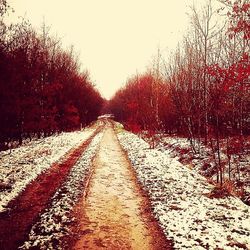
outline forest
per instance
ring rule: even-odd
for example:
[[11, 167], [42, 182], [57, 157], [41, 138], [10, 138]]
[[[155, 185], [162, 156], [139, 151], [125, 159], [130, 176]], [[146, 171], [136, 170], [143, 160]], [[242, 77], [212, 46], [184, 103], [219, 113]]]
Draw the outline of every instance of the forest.
[[[214, 8], [210, 0], [201, 10], [191, 6], [190, 14], [191, 26], [176, 49], [166, 59], [161, 53], [160, 49], [146, 72], [135, 75], [129, 78], [125, 86], [118, 90], [110, 101], [106, 102], [92, 83], [88, 72], [82, 70], [77, 54], [72, 46], [67, 49], [63, 48], [61, 40], [57, 37], [50, 34], [50, 29], [44, 23], [37, 32], [29, 22], [23, 18], [18, 24], [10, 24], [5, 20], [9, 12], [13, 11], [6, 0], [1, 0], [0, 17], [0, 115], [1, 119], [0, 130], [0, 150], [6, 149], [17, 145], [21, 145], [23, 140], [47, 136], [64, 131], [72, 131], [85, 127], [97, 118], [100, 113], [110, 112], [114, 114], [116, 120], [123, 123], [130, 130], [136, 133], [142, 132], [155, 141], [159, 133], [181, 136], [188, 139], [193, 153], [200, 154], [202, 145], [206, 145], [212, 151], [215, 171], [218, 183], [223, 184], [226, 172], [230, 180], [232, 168], [231, 164], [235, 158], [239, 160], [249, 153], [250, 119], [250, 4], [245, 0], [237, 1], [221, 0], [222, 7]], [[237, 178], [240, 182], [240, 167], [236, 164]], [[226, 154], [227, 160], [223, 159], [222, 154]]]
[[13, 11], [6, 0], [1, 0], [0, 3], [0, 115], [0, 150], [6, 149], [17, 144], [21, 145], [24, 139], [38, 138], [51, 135], [63, 131], [71, 131], [84, 127], [97, 118], [103, 103], [103, 99], [91, 81], [87, 71], [82, 71], [78, 56], [72, 47], [64, 49], [59, 38], [50, 34], [50, 29], [45, 24], [41, 25], [41, 29], [37, 31], [32, 27], [28, 20], [23, 19], [19, 24], [9, 24], [6, 20], [9, 12]]
[[[114, 96], [109, 103], [109, 108], [118, 121], [125, 123], [128, 128], [135, 132], [147, 131], [147, 136], [153, 137], [160, 133], [182, 136], [188, 138], [193, 153], [201, 154], [201, 145], [205, 145], [212, 150], [215, 171], [217, 175], [217, 183], [223, 184], [226, 171], [230, 180], [231, 176], [231, 162], [234, 156], [240, 160], [249, 153], [250, 147], [249, 141], [250, 131], [250, 59], [249, 55], [250, 49], [250, 5], [248, 1], [233, 1], [224, 0], [221, 7], [217, 9], [212, 7], [211, 1], [199, 11], [196, 7], [191, 7], [191, 26], [189, 32], [184, 36], [182, 41], [168, 59], [163, 59], [160, 49], [148, 71], [131, 77], [124, 86]], [[237, 163], [237, 172], [240, 173], [240, 167]], [[223, 160], [222, 153], [228, 157]], [[241, 177], [237, 177], [238, 182]]]
[[[185, 7], [188, 1], [137, 1], [110, 0], [104, 1], [84, 0], [71, 2], [58, 0], [50, 1], [22, 0], [22, 7], [19, 0], [11, 0], [17, 11], [27, 11], [29, 18], [20, 17], [18, 23], [12, 23], [11, 13], [15, 11], [8, 0], [0, 0], [0, 250], [33, 249], [49, 250], [88, 249], [123, 249], [148, 250], [197, 249], [231, 250], [250, 249], [250, 45], [250, 0], [190, 0], [194, 5]], [[172, 24], [167, 21], [172, 11], [177, 23], [181, 3], [188, 12], [190, 22], [186, 32], [180, 32], [182, 39], [177, 41], [176, 50], [160, 48], [150, 60], [146, 70], [128, 72], [132, 64], [157, 47], [155, 42], [152, 50], [140, 36], [146, 30], [148, 39], [163, 32], [160, 21], [166, 25], [166, 34], [171, 34]], [[84, 52], [84, 59], [72, 46], [66, 47], [65, 40], [52, 32], [52, 27], [58, 23], [66, 35], [74, 37], [73, 43]], [[30, 13], [40, 13], [40, 8], [43, 15], [50, 13], [56, 20], [51, 18], [49, 27], [44, 20], [38, 29]], [[99, 91], [101, 87], [118, 89], [110, 100], [105, 99]], [[130, 76], [123, 85], [118, 81], [120, 69]], [[120, 53], [123, 48], [132, 60], [124, 64], [125, 58]], [[94, 71], [96, 80], [99, 73], [103, 81], [97, 83], [91, 79]], [[125, 28], [129, 29], [135, 24], [134, 32], [125, 33]], [[126, 39], [116, 39], [122, 33]], [[90, 67], [90, 71], [83, 69], [83, 65]], [[59, 4], [63, 13], [57, 13]], [[131, 10], [129, 17], [124, 10]], [[153, 24], [150, 28], [148, 17]]]

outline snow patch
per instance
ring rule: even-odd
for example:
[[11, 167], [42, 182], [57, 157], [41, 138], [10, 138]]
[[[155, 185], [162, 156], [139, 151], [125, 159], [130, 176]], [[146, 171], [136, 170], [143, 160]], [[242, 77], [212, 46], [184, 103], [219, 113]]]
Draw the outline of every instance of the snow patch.
[[221, 248], [226, 250], [237, 249], [243, 249], [238, 247], [241, 243], [246, 249], [250, 249], [250, 208], [239, 199], [234, 197], [229, 197], [222, 199], [209, 199], [205, 194], [210, 192], [214, 187], [207, 183], [206, 179], [195, 171], [188, 168], [179, 162], [176, 158], [172, 156], [170, 150], [149, 149], [149, 144], [133, 134], [125, 131], [118, 134], [118, 137], [123, 147], [127, 152], [139, 180], [143, 187], [149, 194], [155, 217], [158, 219], [167, 237], [173, 239], [176, 249], [212, 249]]
[[94, 157], [96, 151], [103, 134], [102, 132], [96, 135], [81, 157], [78, 161], [75, 166], [73, 166], [65, 182], [60, 189], [59, 188], [52, 198], [52, 203], [50, 207], [40, 216], [40, 220], [33, 226], [29, 234], [29, 240], [24, 243], [19, 249], [28, 249], [36, 247], [42, 250], [53, 249], [61, 250], [60, 242], [62, 238], [66, 235], [70, 234], [68, 226], [70, 224], [75, 220], [72, 216], [71, 213], [74, 206], [83, 192], [84, 186], [84, 181], [88, 175], [91, 165], [92, 158]]
[[24, 146], [14, 149], [9, 154], [9, 151], [4, 151], [0, 152], [0, 213], [6, 210], [9, 202], [16, 197], [32, 181], [40, 174], [45, 171], [55, 162], [60, 160], [70, 149], [78, 146], [93, 134], [95, 129], [91, 128], [88, 128], [82, 131], [63, 133], [49, 137], [34, 141]]

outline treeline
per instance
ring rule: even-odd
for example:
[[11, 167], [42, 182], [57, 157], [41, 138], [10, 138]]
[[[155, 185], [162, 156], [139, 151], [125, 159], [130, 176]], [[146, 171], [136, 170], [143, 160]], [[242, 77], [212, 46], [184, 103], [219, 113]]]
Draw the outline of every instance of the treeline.
[[48, 29], [43, 25], [40, 32], [35, 31], [27, 21], [23, 20], [21, 23], [13, 25], [7, 25], [5, 21], [5, 17], [9, 9], [6, 0], [0, 0], [0, 149], [6, 148], [8, 143], [13, 141], [17, 141], [21, 144], [24, 138], [29, 138], [47, 136], [60, 131], [69, 131], [81, 128], [87, 125], [97, 117], [102, 106], [103, 100], [99, 93], [94, 87], [90, 80], [87, 72], [81, 72], [79, 62], [77, 56], [72, 48], [68, 49], [63, 49], [61, 45], [60, 40], [51, 36]]
[[162, 79], [157, 79], [153, 72], [148, 72], [148, 73], [135, 76], [128, 80], [124, 88], [120, 89], [110, 101], [109, 106], [110, 112], [112, 112], [117, 120], [123, 122], [131, 131], [137, 132], [144, 130], [150, 131], [152, 132], [161, 130], [169, 133], [176, 132], [178, 127], [176, 119], [177, 117], [177, 113], [175, 113], [170, 93], [169, 85]]
[[[188, 34], [184, 37], [183, 41], [169, 59], [166, 64], [159, 53], [151, 70], [144, 74], [135, 76], [129, 80], [125, 86], [117, 92], [109, 104], [110, 109], [118, 120], [123, 122], [134, 131], [145, 130], [153, 132], [161, 131], [183, 135], [189, 138], [192, 148], [197, 154], [200, 150], [201, 142], [211, 146], [214, 153], [217, 172], [217, 181], [223, 184], [225, 165], [221, 158], [221, 144], [227, 141], [226, 153], [230, 162], [231, 155], [237, 153], [241, 154], [246, 150], [247, 140], [250, 133], [250, 59], [249, 55], [250, 49], [250, 4], [244, 0], [233, 2], [229, 1], [223, 1], [223, 8], [214, 10], [210, 0], [201, 11], [192, 8], [191, 21], [192, 25]], [[228, 13], [224, 18], [223, 13]]]

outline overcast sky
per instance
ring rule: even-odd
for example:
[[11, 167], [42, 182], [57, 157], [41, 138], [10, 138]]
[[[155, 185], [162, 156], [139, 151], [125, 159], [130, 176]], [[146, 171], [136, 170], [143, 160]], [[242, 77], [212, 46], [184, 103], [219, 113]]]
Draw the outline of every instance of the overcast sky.
[[189, 19], [186, 13], [189, 12], [189, 6], [197, 2], [200, 4], [205, 2], [205, 0], [70, 0], [9, 0], [10, 5], [15, 11], [15, 16], [25, 16], [31, 23], [35, 27], [39, 27], [44, 19], [48, 26], [52, 26], [52, 31], [62, 38], [64, 46], [74, 45], [75, 49], [80, 53], [80, 58], [83, 68], [89, 70], [91, 78], [104, 97], [109, 98], [124, 84], [129, 77], [137, 72], [144, 72], [156, 54], [158, 47], [166, 53], [175, 48], [182, 37], [189, 24]]

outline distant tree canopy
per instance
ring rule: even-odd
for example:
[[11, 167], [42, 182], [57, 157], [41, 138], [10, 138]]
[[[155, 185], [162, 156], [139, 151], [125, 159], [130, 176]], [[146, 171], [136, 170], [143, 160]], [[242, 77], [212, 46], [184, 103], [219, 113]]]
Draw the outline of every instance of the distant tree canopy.
[[186, 35], [174, 54], [172, 54], [170, 60], [164, 64], [160, 61], [145, 74], [138, 75], [129, 80], [125, 86], [117, 92], [109, 103], [110, 110], [114, 113], [117, 119], [124, 122], [130, 127], [144, 129], [162, 130], [198, 138], [204, 137], [207, 143], [210, 134], [229, 135], [242, 135], [250, 133], [250, 53], [250, 4], [244, 0], [232, 2], [233, 1], [221, 0], [225, 5], [228, 17], [224, 19], [225, 26], [216, 24], [216, 12], [212, 8], [211, 1], [199, 12], [193, 7], [191, 18], [192, 28], [188, 35]]
[[65, 131], [70, 131], [87, 125], [98, 116], [102, 106], [103, 100], [99, 93], [94, 87], [90, 80], [87, 72], [81, 72], [79, 62], [72, 48], [66, 50], [62, 48], [59, 40], [50, 36], [48, 30], [44, 25], [40, 33], [36, 32], [27, 21], [15, 25], [9, 26], [3, 21], [8, 8], [6, 1], [0, 0], [0, 106], [0, 148], [3, 148], [6, 143], [13, 140], [17, 140], [22, 143], [23, 138], [38, 136], [46, 136], [56, 132]]
[[109, 107], [110, 111], [114, 114], [116, 119], [124, 123], [131, 129], [136, 131], [137, 130], [145, 129], [146, 130], [157, 130], [169, 127], [173, 128], [175, 127], [174, 112], [172, 104], [169, 98], [170, 90], [168, 85], [163, 80], [158, 78], [154, 75], [149, 72], [148, 73], [140, 75], [135, 76], [128, 80], [128, 81], [124, 88], [120, 89], [109, 102]]

